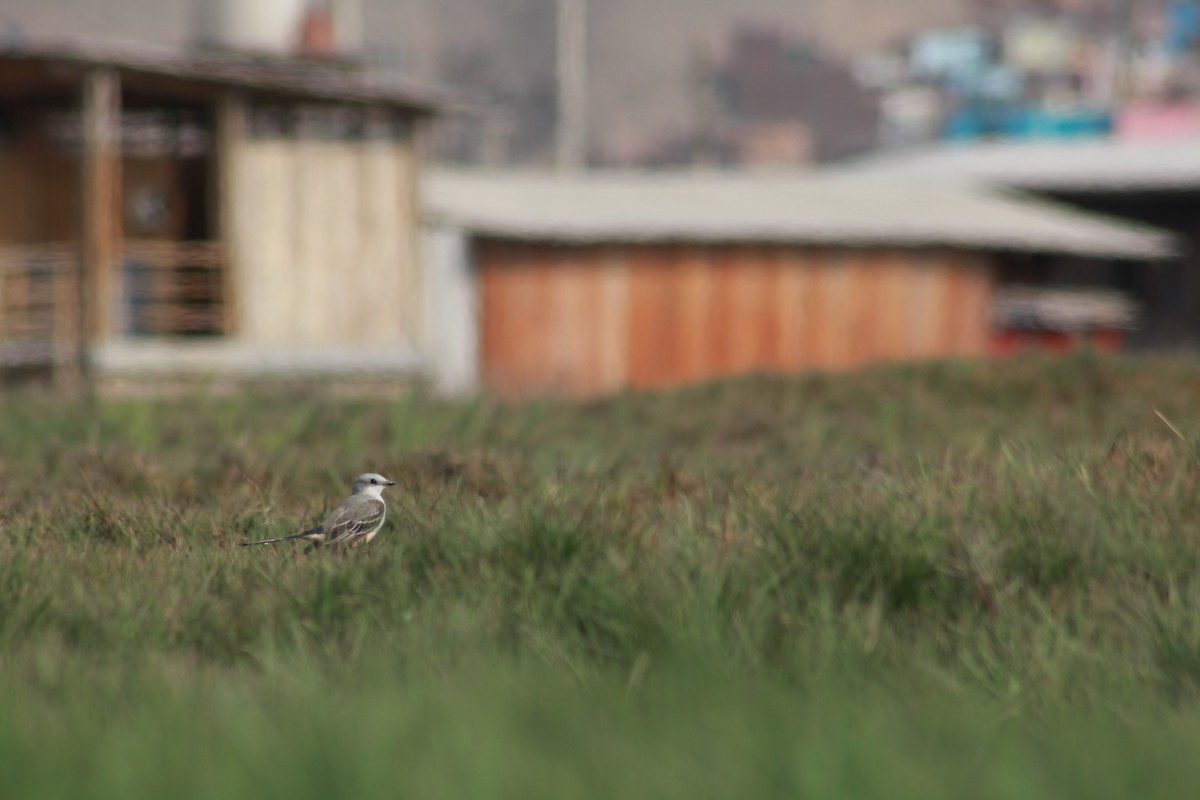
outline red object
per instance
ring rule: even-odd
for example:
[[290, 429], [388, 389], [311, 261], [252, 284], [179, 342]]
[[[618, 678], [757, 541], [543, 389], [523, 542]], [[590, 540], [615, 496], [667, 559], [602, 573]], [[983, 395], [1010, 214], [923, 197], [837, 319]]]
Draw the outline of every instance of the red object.
[[1098, 352], [1113, 353], [1120, 350], [1123, 342], [1123, 333], [1118, 329], [1098, 329], [1087, 332], [1070, 333], [1059, 331], [997, 328], [993, 331], [989, 347], [989, 354], [994, 357], [1005, 357], [1021, 352], [1034, 351], [1061, 354], [1067, 354], [1088, 344]]
[[329, 12], [323, 9], [311, 8], [304, 15], [301, 30], [301, 42], [300, 47], [302, 55], [313, 57], [331, 57], [335, 55], [335, 46], [333, 24]]

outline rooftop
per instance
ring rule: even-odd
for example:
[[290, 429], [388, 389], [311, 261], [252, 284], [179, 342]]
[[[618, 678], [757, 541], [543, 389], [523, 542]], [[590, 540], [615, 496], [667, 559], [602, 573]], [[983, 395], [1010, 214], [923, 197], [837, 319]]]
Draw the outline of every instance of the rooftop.
[[353, 64], [303, 58], [276, 58], [205, 49], [181, 50], [140, 45], [95, 45], [76, 42], [26, 43], [0, 48], [0, 95], [70, 87], [87, 68], [111, 67], [132, 83], [193, 92], [233, 87], [253, 93], [296, 100], [346, 102], [388, 106], [429, 114], [447, 103], [447, 96], [436, 90]]
[[1004, 251], [1057, 253], [1108, 258], [1151, 259], [1166, 257], [1175, 252], [1172, 236], [1156, 230], [1001, 191], [956, 183], [830, 175], [814, 172], [781, 173], [713, 172], [649, 173], [600, 172], [572, 174], [524, 172], [469, 172], [434, 170], [424, 179], [425, 211], [431, 221], [466, 227], [479, 234], [508, 238], [576, 243], [621, 242], [753, 242], [914, 247], [944, 246]]
[[1082, 192], [1145, 191], [1200, 191], [1200, 138], [1122, 140], [1109, 138], [1079, 141], [990, 142], [943, 145], [909, 151], [869, 156], [836, 168], [841, 172], [881, 177], [967, 180], [1035, 190]]

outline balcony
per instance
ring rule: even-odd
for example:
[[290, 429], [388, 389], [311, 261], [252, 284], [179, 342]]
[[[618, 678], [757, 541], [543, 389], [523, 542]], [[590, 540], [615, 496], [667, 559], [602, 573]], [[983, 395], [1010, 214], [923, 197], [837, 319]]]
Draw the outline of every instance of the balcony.
[[[113, 297], [108, 300], [113, 329], [89, 338], [89, 345], [100, 340], [135, 338], [163, 339], [223, 337], [229, 333], [224, 248], [213, 242], [175, 242], [126, 239], [115, 274]], [[68, 242], [0, 247], [0, 369], [57, 368], [70, 366], [78, 360], [84, 315], [79, 284], [79, 254], [76, 246]]]

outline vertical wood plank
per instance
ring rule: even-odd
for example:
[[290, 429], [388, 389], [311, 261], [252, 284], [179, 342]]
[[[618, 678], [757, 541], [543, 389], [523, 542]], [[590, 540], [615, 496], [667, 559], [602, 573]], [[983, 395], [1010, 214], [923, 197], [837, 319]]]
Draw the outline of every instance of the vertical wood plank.
[[656, 331], [653, 323], [658, 308], [651, 291], [651, 277], [643, 247], [628, 247], [626, 256], [629, 264], [629, 327], [628, 348], [629, 378], [631, 386], [640, 388], [645, 386], [654, 368], [655, 358], [651, 350], [655, 345]]
[[901, 313], [897, 313], [895, 334], [897, 341], [898, 355], [906, 360], [919, 357], [919, 352], [914, 320], [923, 311], [920, 307], [919, 292], [921, 269], [919, 254], [912, 251], [905, 251], [896, 271], [895, 279], [897, 286], [901, 288], [900, 295], [903, 299]]
[[736, 351], [735, 341], [737, 334], [736, 267], [727, 248], [714, 247], [710, 249], [709, 266], [711, 285], [711, 307], [706, 372], [710, 377], [730, 374], [736, 361]]
[[244, 255], [241, 232], [237, 223], [241, 204], [245, 199], [237, 193], [238, 160], [245, 146], [247, 131], [247, 109], [245, 99], [240, 93], [226, 92], [220, 99], [216, 108], [215, 131], [216, 150], [214, 164], [216, 191], [210, 195], [211, 206], [209, 218], [216, 221], [216, 236], [223, 246], [225, 257], [221, 275], [223, 304], [222, 309], [223, 333], [228, 336], [236, 335], [242, 329], [243, 301], [239, 287]]
[[953, 353], [962, 356], [977, 356], [985, 353], [990, 334], [991, 284], [991, 272], [988, 260], [984, 255], [961, 252], [955, 252], [949, 256], [955, 273], [953, 303], [957, 308], [953, 323], [955, 340]]
[[615, 391], [627, 385], [630, 380], [629, 350], [630, 346], [630, 272], [627, 251], [622, 247], [610, 246], [599, 248], [597, 253], [599, 274], [599, 301], [598, 328], [596, 334], [598, 357], [597, 390], [605, 392]]
[[629, 327], [628, 356], [630, 367], [630, 384], [637, 388], [653, 388], [662, 384], [669, 354], [663, 338], [663, 307], [661, 287], [664, 281], [662, 258], [653, 247], [638, 246], [629, 248]]
[[829, 368], [831, 360], [831, 346], [828, 342], [831, 333], [828, 321], [831, 317], [829, 293], [830, 279], [830, 264], [832, 257], [832, 251], [828, 249], [814, 249], [808, 256], [811, 266], [811, 281], [812, 299], [810, 307], [813, 312], [807, 323], [807, 333], [808, 351], [811, 365], [816, 368]]
[[91, 381], [90, 343], [106, 341], [112, 333], [111, 306], [114, 300], [115, 272], [121, 249], [121, 164], [120, 135], [121, 91], [119, 74], [111, 68], [96, 68], [84, 75], [82, 87], [82, 151], [80, 184], [82, 188], [81, 251], [79, 289], [79, 372], [85, 381]]
[[819, 305], [820, 295], [821, 265], [820, 250], [812, 246], [794, 249], [789, 257], [790, 288], [788, 292], [789, 301], [792, 305], [794, 317], [789, 324], [790, 354], [788, 363], [791, 369], [811, 369], [818, 365], [817, 327], [819, 323], [820, 312]]
[[764, 282], [762, 299], [764, 320], [762, 333], [764, 350], [761, 355], [760, 368], [775, 372], [785, 371], [785, 335], [787, 324], [787, 313], [783, 292], [787, 267], [787, 259], [784, 247], [777, 245], [769, 245], [763, 248], [762, 256], [764, 260]]
[[822, 296], [820, 301], [822, 338], [820, 356], [820, 365], [829, 369], [844, 369], [850, 363], [853, 320], [852, 313], [853, 291], [850, 258], [844, 250], [827, 251], [823, 266]]
[[941, 340], [942, 354], [948, 356], [963, 356], [967, 345], [966, 328], [970, 323], [968, 316], [969, 309], [965, 308], [964, 304], [968, 299], [969, 286], [966, 271], [954, 252], [942, 251], [939, 255], [942, 264], [943, 280], [945, 284], [944, 303], [945, 313]]
[[504, 247], [506, 258], [497, 266], [497, 279], [501, 286], [506, 309], [504, 337], [506, 346], [501, 363], [504, 369], [505, 382], [511, 387], [507, 391], [535, 392], [538, 387], [529, 385], [530, 378], [527, 374], [527, 364], [538, 356], [527, 353], [527, 329], [538, 324], [535, 293], [536, 287], [536, 277], [531, 266], [523, 261], [524, 249], [515, 243]]
[[678, 244], [651, 248], [655, 255], [657, 323], [661, 371], [657, 385], [664, 387], [678, 385], [684, 380], [685, 369], [684, 316], [684, 310], [680, 302], [680, 296], [686, 260], [684, 248]]
[[678, 376], [680, 380], [700, 380], [708, 377], [712, 374], [709, 356], [712, 338], [713, 310], [713, 276], [708, 248], [700, 246], [682, 247], [680, 252], [678, 304], [680, 321], [678, 363]]
[[480, 371], [485, 385], [502, 392], [504, 388], [501, 361], [505, 347], [505, 332], [504, 317], [506, 306], [499, 270], [500, 250], [497, 243], [484, 239], [477, 242], [475, 249], [480, 290], [480, 316], [478, 350], [480, 357]]
[[523, 255], [528, 264], [529, 286], [532, 293], [530, 306], [534, 311], [532, 323], [524, 328], [526, 357], [524, 369], [529, 381], [537, 384], [539, 394], [562, 392], [559, 385], [567, 378], [553, 356], [557, 342], [563, 338], [563, 332], [558, 323], [561, 318], [555, 307], [558, 297], [558, 274], [556, 249], [527, 247]]
[[577, 354], [573, 366], [575, 378], [571, 393], [579, 397], [618, 390], [624, 385], [627, 348], [628, 319], [625, 305], [628, 297], [620, 249], [606, 246], [583, 246], [570, 249], [572, 265], [568, 266], [574, 277], [573, 319], [566, 319], [565, 324], [574, 329]]
[[754, 259], [754, 252], [744, 247], [726, 247], [722, 249], [726, 267], [726, 277], [730, 303], [725, 334], [728, 340], [728, 360], [725, 366], [726, 374], [739, 374], [753, 370], [756, 366], [762, 321], [760, 315], [760, 297], [761, 269]]
[[597, 337], [600, 322], [597, 247], [559, 247], [561, 256], [557, 270], [564, 285], [563, 308], [565, 338], [570, 344], [570, 359], [568, 367], [571, 380], [568, 389], [571, 396], [584, 397], [599, 392], [599, 371]]
[[873, 334], [870, 340], [867, 357], [870, 362], [889, 360], [899, 357], [898, 339], [896, 335], [897, 320], [904, 312], [900, 295], [903, 290], [898, 284], [896, 278], [902, 271], [903, 254], [893, 251], [881, 250], [872, 254], [873, 288], [875, 295], [875, 307], [869, 310], [873, 318]]
[[541, 261], [539, 268], [543, 298], [541, 302], [545, 315], [544, 334], [541, 338], [544, 343], [545, 355], [541, 380], [545, 389], [554, 393], [573, 395], [587, 391], [595, 376], [589, 374], [586, 352], [590, 321], [586, 301], [587, 268], [580, 257], [580, 248], [555, 246], [540, 248]]
[[778, 332], [778, 320], [773, 312], [774, 301], [771, 296], [774, 248], [770, 246], [739, 245], [727, 248], [732, 261], [735, 309], [732, 345], [732, 374], [740, 374], [771, 369]]
[[939, 354], [939, 338], [944, 310], [942, 294], [943, 283], [940, 266], [934, 254], [922, 251], [917, 258], [914, 268], [914, 275], [912, 295], [914, 299], [910, 321], [910, 341], [912, 345], [911, 356], [918, 359], [933, 357]]
[[544, 392], [545, 372], [546, 309], [542, 308], [541, 291], [543, 283], [541, 272], [532, 260], [531, 246], [514, 243], [511, 247], [511, 256], [505, 270], [511, 301], [511, 314], [508, 320], [511, 348], [509, 355], [513, 380], [528, 393]]
[[877, 256], [872, 252], [853, 252], [846, 254], [846, 295], [843, 302], [846, 336], [845, 359], [836, 366], [840, 369], [854, 368], [871, 361], [879, 321], [877, 314], [877, 287], [878, 269]]
[[925, 356], [932, 358], [943, 358], [952, 354], [953, 316], [955, 310], [950, 307], [953, 300], [953, 283], [951, 266], [947, 261], [945, 251], [937, 251], [931, 254], [933, 281], [931, 285], [932, 296], [930, 302], [934, 324], [931, 345]]
[[806, 312], [806, 286], [807, 270], [799, 250], [791, 247], [781, 247], [778, 254], [779, 284], [777, 294], [779, 329], [779, 368], [787, 373], [804, 367], [803, 348], [803, 322]]

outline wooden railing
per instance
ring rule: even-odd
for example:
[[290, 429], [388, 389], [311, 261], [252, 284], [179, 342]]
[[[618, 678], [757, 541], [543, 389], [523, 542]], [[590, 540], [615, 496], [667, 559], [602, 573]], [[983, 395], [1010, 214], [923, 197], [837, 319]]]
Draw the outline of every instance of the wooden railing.
[[[221, 245], [209, 242], [170, 242], [126, 240], [116, 268], [112, 303], [113, 336], [176, 336], [221, 335], [226, 333], [225, 258]], [[76, 358], [80, 347], [81, 296], [79, 290], [79, 251], [74, 243], [41, 243], [34, 245], [0, 246], [0, 368], [64, 364]]]
[[47, 243], [27, 246], [0, 246], [0, 368], [51, 366], [71, 361], [78, 351], [79, 331], [78, 250], [73, 243]]
[[115, 320], [120, 333], [131, 335], [171, 336], [182, 335], [221, 335], [227, 332], [224, 263], [224, 250], [219, 244], [210, 242], [171, 242], [126, 240], [118, 276], [119, 310]]

